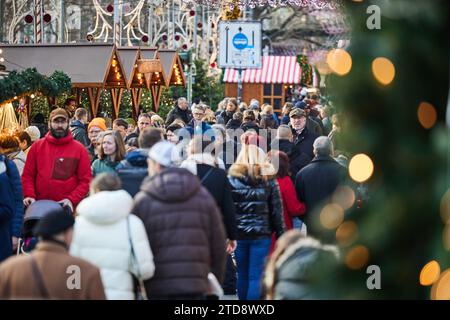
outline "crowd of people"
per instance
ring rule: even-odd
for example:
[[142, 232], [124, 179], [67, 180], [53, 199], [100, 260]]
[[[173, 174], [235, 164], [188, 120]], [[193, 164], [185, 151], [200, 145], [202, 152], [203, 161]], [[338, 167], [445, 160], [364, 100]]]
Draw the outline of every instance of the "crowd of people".
[[[56, 108], [48, 116], [48, 133], [34, 124], [24, 130], [0, 133], [0, 298], [69, 299], [212, 299], [222, 295], [236, 295], [240, 300], [314, 298], [312, 276], [323, 258], [339, 259], [337, 249], [322, 238], [316, 221], [322, 205], [327, 202], [337, 187], [346, 180], [347, 157], [342, 150], [340, 116], [329, 107], [320, 105], [318, 96], [304, 94], [299, 101], [284, 104], [281, 114], [276, 114], [272, 106], [253, 99], [248, 105], [233, 98], [224, 98], [215, 111], [201, 102], [190, 105], [185, 98], [179, 98], [165, 120], [155, 113], [140, 113], [136, 126], [124, 119], [89, 118], [88, 112], [82, 108], [71, 110]], [[24, 224], [37, 212], [42, 213], [33, 228], [32, 241], [24, 236]], [[68, 286], [71, 266], [77, 266], [82, 279]]]

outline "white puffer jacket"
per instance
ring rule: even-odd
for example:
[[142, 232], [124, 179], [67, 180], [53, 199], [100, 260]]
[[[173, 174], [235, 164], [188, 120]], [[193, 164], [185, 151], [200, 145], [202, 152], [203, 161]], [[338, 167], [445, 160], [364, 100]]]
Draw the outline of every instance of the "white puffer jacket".
[[131, 252], [128, 228], [129, 223], [131, 237], [141, 279], [146, 280], [153, 276], [155, 268], [152, 254], [145, 228], [141, 220], [130, 213], [133, 203], [131, 196], [124, 190], [116, 191], [103, 191], [95, 194], [83, 200], [77, 207], [78, 216], [74, 227], [74, 233], [70, 251], [73, 256], [82, 258], [94, 264], [99, 268], [107, 299], [113, 300], [126, 299], [134, 299], [133, 284], [132, 278], [130, 273], [133, 269], [130, 264]]

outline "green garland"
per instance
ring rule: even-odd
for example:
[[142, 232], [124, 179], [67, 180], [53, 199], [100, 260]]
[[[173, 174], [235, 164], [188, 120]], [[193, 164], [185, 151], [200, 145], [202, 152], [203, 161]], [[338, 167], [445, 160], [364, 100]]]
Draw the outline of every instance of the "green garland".
[[0, 80], [0, 104], [8, 102], [22, 96], [39, 92], [46, 96], [56, 97], [66, 92], [70, 92], [71, 88], [71, 80], [66, 74], [60, 71], [56, 71], [49, 77], [44, 76], [37, 72], [36, 68], [29, 68], [21, 72], [11, 71], [5, 79]]
[[303, 55], [298, 55], [297, 58], [297, 62], [299, 63], [301, 70], [301, 83], [302, 85], [311, 86], [313, 83], [313, 79], [312, 68], [310, 64], [309, 65], [307, 56]]

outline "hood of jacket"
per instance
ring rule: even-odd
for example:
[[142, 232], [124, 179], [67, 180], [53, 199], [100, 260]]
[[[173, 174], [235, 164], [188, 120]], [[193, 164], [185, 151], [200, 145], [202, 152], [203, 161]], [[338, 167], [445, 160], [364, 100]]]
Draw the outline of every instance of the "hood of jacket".
[[79, 120], [74, 120], [70, 122], [70, 127], [73, 128], [78, 127], [84, 129], [86, 129], [86, 126]]
[[137, 149], [127, 154], [126, 158], [125, 159], [128, 163], [134, 167], [140, 167], [147, 168], [147, 166], [148, 150], [141, 149]]
[[101, 191], [85, 199], [78, 205], [77, 210], [78, 214], [92, 223], [104, 225], [114, 223], [128, 216], [129, 215], [133, 205], [133, 199], [125, 190], [118, 190], [116, 191]]
[[192, 197], [198, 191], [201, 186], [200, 182], [197, 177], [186, 169], [182, 168], [165, 168], [160, 173], [146, 178], [141, 185], [141, 190], [159, 200], [165, 202], [182, 202]]

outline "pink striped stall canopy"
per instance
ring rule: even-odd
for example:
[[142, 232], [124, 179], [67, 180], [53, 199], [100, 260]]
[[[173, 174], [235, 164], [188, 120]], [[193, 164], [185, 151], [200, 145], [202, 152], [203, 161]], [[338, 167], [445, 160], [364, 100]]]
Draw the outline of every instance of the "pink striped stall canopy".
[[[275, 83], [284, 84], [300, 84], [301, 76], [301, 69], [297, 61], [297, 56], [263, 56], [262, 61], [262, 67], [259, 69], [245, 69], [242, 74], [242, 83], [268, 83], [277, 84]], [[225, 69], [224, 78], [224, 82], [229, 83], [238, 83], [238, 71], [235, 69]]]

